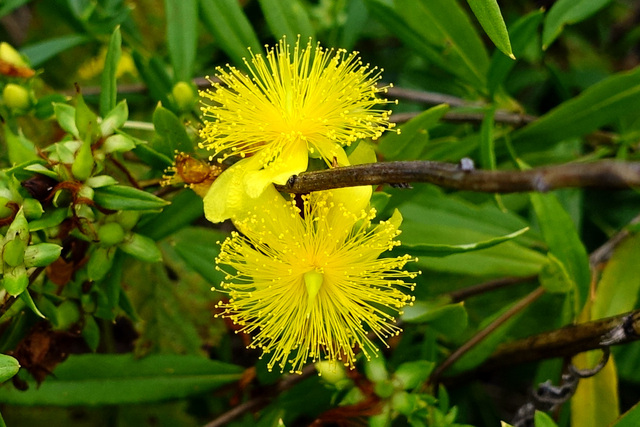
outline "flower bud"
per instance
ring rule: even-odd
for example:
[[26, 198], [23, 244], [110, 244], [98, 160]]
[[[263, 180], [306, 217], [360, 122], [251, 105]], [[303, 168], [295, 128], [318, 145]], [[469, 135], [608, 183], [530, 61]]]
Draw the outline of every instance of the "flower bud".
[[172, 94], [177, 107], [180, 111], [184, 112], [188, 111], [192, 109], [197, 99], [195, 95], [195, 91], [189, 83], [183, 82], [179, 82], [174, 85], [172, 90]]
[[90, 142], [87, 140], [82, 143], [82, 144], [76, 153], [76, 157], [71, 169], [73, 175], [76, 179], [80, 181], [84, 181], [91, 176], [92, 171], [94, 166], [94, 160]]
[[335, 361], [321, 361], [315, 363], [316, 369], [323, 380], [329, 383], [334, 385], [343, 380], [347, 378], [343, 364], [339, 362]]
[[138, 211], [119, 211], [115, 216], [115, 221], [119, 223], [123, 228], [125, 230], [129, 231], [135, 227], [139, 220], [141, 215]]
[[25, 216], [28, 220], [36, 220], [42, 217], [44, 211], [39, 201], [35, 199], [31, 198], [23, 199], [23, 208]]
[[22, 67], [30, 67], [24, 60], [20, 54], [9, 44], [5, 42], [0, 42], [0, 60], [1, 60], [15, 66]]
[[6, 106], [16, 111], [21, 112], [27, 111], [31, 106], [31, 97], [29, 91], [23, 87], [17, 84], [9, 83], [4, 88], [2, 94], [3, 100]]
[[125, 233], [121, 225], [115, 222], [111, 222], [101, 226], [98, 231], [98, 237], [101, 246], [106, 247], [114, 246], [121, 243], [124, 239]]
[[59, 258], [62, 248], [61, 246], [51, 243], [40, 243], [35, 245], [31, 245], [27, 247], [24, 253], [24, 263], [27, 268], [36, 267], [44, 267], [49, 265]]
[[24, 255], [26, 246], [23, 240], [22, 241], [17, 235], [15, 238], [5, 243], [2, 253], [2, 257], [5, 263], [12, 267], [16, 267], [24, 263]]
[[147, 237], [131, 232], [119, 246], [120, 249], [140, 260], [147, 262], [160, 262], [162, 259], [162, 255], [160, 251], [153, 240]]

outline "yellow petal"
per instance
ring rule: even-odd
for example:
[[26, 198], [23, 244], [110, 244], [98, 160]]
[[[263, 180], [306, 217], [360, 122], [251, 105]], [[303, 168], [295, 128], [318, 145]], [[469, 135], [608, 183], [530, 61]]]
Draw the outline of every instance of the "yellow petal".
[[308, 163], [308, 155], [306, 143], [303, 141], [298, 141], [284, 149], [282, 153], [276, 158], [274, 162], [264, 167], [264, 169], [247, 173], [246, 177], [245, 188], [249, 197], [256, 198], [263, 192], [268, 185], [273, 183], [281, 185], [284, 185], [290, 177], [306, 170]]
[[244, 201], [247, 197], [244, 190], [245, 177], [247, 173], [260, 167], [260, 164], [252, 157], [241, 160], [223, 172], [214, 182], [204, 198], [204, 209], [205, 217], [210, 221], [214, 223], [221, 222], [225, 220], [241, 214], [244, 208]]
[[326, 139], [319, 139], [313, 141], [313, 147], [319, 151], [322, 157], [331, 161], [335, 158], [337, 161], [338, 166], [346, 166], [350, 165], [349, 160], [343, 148], [338, 144], [330, 140]]

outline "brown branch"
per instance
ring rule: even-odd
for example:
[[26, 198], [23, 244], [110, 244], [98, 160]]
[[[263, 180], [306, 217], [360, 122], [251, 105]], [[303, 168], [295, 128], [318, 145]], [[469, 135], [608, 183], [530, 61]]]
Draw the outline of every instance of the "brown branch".
[[570, 357], [581, 352], [603, 348], [609, 345], [616, 345], [628, 343], [640, 339], [640, 309], [632, 312], [593, 321], [565, 327], [516, 341], [499, 345], [493, 355], [475, 372], [499, 369], [505, 366], [558, 357]]
[[603, 160], [590, 163], [570, 163], [543, 167], [522, 171], [490, 171], [465, 168], [458, 164], [430, 161], [411, 161], [385, 162], [336, 168], [319, 171], [305, 172], [291, 178], [286, 185], [278, 186], [278, 190], [293, 193], [305, 193], [322, 190], [362, 185], [402, 184], [406, 183], [427, 182], [443, 187], [460, 190], [496, 193], [508, 193], [534, 191], [544, 192], [559, 188], [595, 188], [624, 189], [635, 186], [640, 186], [640, 162], [624, 162], [608, 160]]
[[315, 372], [315, 366], [311, 364], [302, 369], [302, 374], [292, 374], [279, 381], [273, 392], [265, 392], [260, 395], [245, 402], [231, 409], [205, 425], [204, 427], [220, 427], [225, 425], [239, 417], [245, 413], [252, 411], [256, 411], [267, 405], [273, 399], [279, 396], [280, 393], [289, 389], [298, 383], [314, 374]]
[[444, 371], [452, 365], [466, 353], [483, 340], [492, 332], [516, 314], [531, 304], [545, 293], [545, 288], [539, 287], [516, 303], [509, 309], [457, 349], [434, 370], [430, 377], [429, 383], [433, 384], [438, 383], [439, 379]]
[[[590, 264], [593, 269], [597, 268], [601, 264], [608, 261], [616, 247], [632, 233], [627, 228], [626, 227], [612, 237], [600, 247], [593, 251], [589, 258]], [[633, 225], [640, 223], [640, 214], [630, 221], [627, 227]]]

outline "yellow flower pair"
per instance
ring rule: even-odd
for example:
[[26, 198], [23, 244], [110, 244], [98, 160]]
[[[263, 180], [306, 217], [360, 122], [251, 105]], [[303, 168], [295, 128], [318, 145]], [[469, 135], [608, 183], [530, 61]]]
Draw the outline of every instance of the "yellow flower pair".
[[370, 337], [385, 338], [399, 333], [394, 316], [413, 299], [400, 289], [414, 287], [403, 280], [416, 276], [402, 269], [411, 257], [379, 258], [380, 254], [400, 244], [395, 239], [402, 219], [397, 211], [390, 220], [371, 225], [376, 210], [368, 208], [372, 189], [368, 186], [316, 192], [303, 196], [298, 209], [295, 199], [287, 201], [271, 184], [285, 184], [289, 177], [307, 170], [309, 156], [321, 158], [330, 166], [350, 165], [343, 147], [365, 138], [377, 138], [392, 126], [388, 121], [389, 111], [374, 109], [375, 105], [383, 102], [375, 96], [387, 89], [376, 87], [381, 72], [363, 65], [356, 54], [324, 49], [318, 45], [301, 48], [298, 40], [292, 51], [284, 39], [265, 56], [252, 54], [248, 75], [232, 67], [218, 70], [219, 83], [214, 83], [214, 90], [200, 93], [207, 103], [203, 108], [205, 118], [211, 119], [202, 130], [203, 147], [212, 150], [220, 162], [234, 155], [242, 158], [222, 173], [213, 184], [204, 199], [206, 217], [214, 223], [230, 218], [239, 231], [223, 242], [217, 264], [227, 275], [221, 286], [229, 293], [229, 300], [218, 304], [224, 315], [253, 335], [251, 347], [261, 348], [269, 357], [269, 369], [277, 364], [283, 370], [290, 363], [292, 372], [299, 372], [307, 360], [339, 360], [353, 368], [356, 346], [367, 358], [378, 353]]

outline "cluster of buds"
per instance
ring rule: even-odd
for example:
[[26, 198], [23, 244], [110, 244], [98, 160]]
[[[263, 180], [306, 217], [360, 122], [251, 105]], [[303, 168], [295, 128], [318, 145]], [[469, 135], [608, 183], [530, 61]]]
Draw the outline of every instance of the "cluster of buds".
[[9, 115], [20, 115], [24, 114], [32, 108], [34, 104], [34, 97], [33, 92], [30, 86], [30, 78], [34, 76], [35, 72], [29, 66], [25, 60], [12, 46], [5, 42], [0, 42], [0, 85], [2, 92], [2, 101], [3, 107]]

